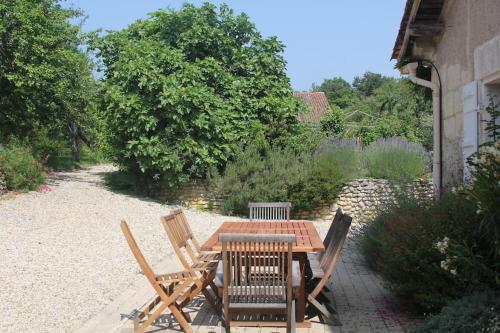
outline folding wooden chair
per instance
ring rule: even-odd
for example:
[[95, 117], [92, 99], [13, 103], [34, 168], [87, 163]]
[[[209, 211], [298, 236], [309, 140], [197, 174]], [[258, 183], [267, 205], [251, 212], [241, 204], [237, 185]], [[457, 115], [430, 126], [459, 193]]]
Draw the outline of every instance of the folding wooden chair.
[[197, 261], [217, 261], [222, 258], [220, 252], [214, 252], [202, 253], [200, 244], [191, 229], [183, 210], [181, 208], [172, 210], [171, 214], [176, 217], [173, 227], [179, 232], [183, 233], [183, 237], [188, 241], [192, 243], [191, 249]]
[[270, 202], [258, 203], [252, 202], [248, 204], [249, 210], [249, 216], [250, 220], [268, 220], [290, 221], [290, 216], [291, 202]]
[[[218, 315], [222, 314], [221, 308], [218, 304], [217, 288], [213, 281], [215, 277], [217, 265], [217, 261], [200, 261], [189, 241], [192, 239], [186, 231], [185, 225], [179, 217], [179, 213], [172, 213], [161, 218], [161, 222], [176, 253], [181, 263], [185, 269], [196, 274], [198, 278], [195, 280], [190, 293], [183, 298], [180, 304], [183, 306], [191, 301], [201, 292]], [[206, 287], [210, 286], [215, 295], [212, 295]], [[187, 253], [188, 257], [185, 256], [183, 250]]]
[[346, 214], [343, 214], [339, 221], [332, 224], [332, 230], [330, 239], [324, 253], [308, 253], [308, 257], [310, 272], [310, 279], [308, 283], [308, 289], [311, 290], [307, 297], [308, 302], [307, 307], [308, 312], [312, 314], [308, 317], [313, 317], [318, 314], [336, 325], [342, 325], [335, 315], [337, 311], [327, 302], [328, 298], [323, 292], [334, 271], [337, 262], [340, 256], [341, 251], [349, 230], [353, 218]]
[[330, 227], [323, 241], [323, 242], [325, 249], [327, 248], [329, 244], [332, 237], [333, 232], [335, 228], [335, 226], [341, 219], [344, 215], [344, 214], [341, 208], [338, 208], [330, 226]]
[[250, 315], [256, 313], [263, 313], [267, 315], [286, 314], [287, 324], [287, 332], [295, 331], [295, 314], [294, 289], [300, 287], [300, 274], [298, 261], [292, 262], [292, 245], [295, 240], [295, 235], [279, 234], [248, 234], [228, 233], [219, 235], [223, 250], [223, 282], [224, 325], [226, 332], [230, 332], [231, 325], [238, 326], [279, 326], [285, 322], [273, 321], [266, 322], [261, 320], [252, 322], [232, 320], [232, 316], [236, 314]]
[[[143, 333], [161, 314], [167, 307], [177, 320], [181, 328], [186, 332], [190, 333], [192, 330], [189, 317], [183, 312], [182, 307], [177, 301], [179, 297], [185, 297], [190, 294], [190, 289], [197, 277], [196, 275], [188, 271], [158, 275], [154, 273], [136, 243], [125, 220], [121, 221], [121, 229], [128, 243], [130, 248], [142, 271], [158, 295], [144, 310], [138, 313], [134, 319], [134, 331], [137, 333]], [[147, 320], [142, 323], [140, 322], [147, 316]], [[153, 313], [150, 312], [156, 309]]]

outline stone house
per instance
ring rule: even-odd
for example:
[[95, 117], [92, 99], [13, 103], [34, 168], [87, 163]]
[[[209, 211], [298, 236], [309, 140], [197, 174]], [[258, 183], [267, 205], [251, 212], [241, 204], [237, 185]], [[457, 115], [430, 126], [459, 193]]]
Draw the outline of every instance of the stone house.
[[311, 124], [315, 124], [319, 123], [324, 115], [331, 110], [329, 105], [328, 100], [324, 92], [295, 92], [294, 96], [301, 100], [307, 108], [307, 112], [302, 113], [298, 115], [298, 120], [302, 122]]
[[[500, 95], [500, 0], [407, 0], [400, 27], [391, 58], [402, 64], [409, 63], [401, 68], [402, 74], [408, 74], [414, 83], [433, 89], [434, 103], [434, 160], [433, 177], [436, 188], [447, 187], [460, 181], [467, 175], [466, 158], [477, 151], [479, 145], [488, 140], [484, 127], [484, 121], [489, 117], [485, 110], [490, 102], [490, 97], [498, 99]], [[419, 77], [419, 66], [428, 67], [432, 72], [430, 81]]]

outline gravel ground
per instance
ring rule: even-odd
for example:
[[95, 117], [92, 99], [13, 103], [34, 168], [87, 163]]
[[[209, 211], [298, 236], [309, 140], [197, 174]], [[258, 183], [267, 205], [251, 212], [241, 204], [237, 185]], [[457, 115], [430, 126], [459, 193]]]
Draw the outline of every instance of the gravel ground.
[[[159, 216], [167, 214], [172, 207], [145, 199], [112, 192], [103, 183], [101, 174], [115, 170], [113, 166], [101, 165], [72, 172], [58, 173], [50, 177], [43, 191], [21, 194], [10, 200], [0, 200], [0, 280], [2, 284], [0, 291], [0, 332], [72, 332], [110, 303], [128, 286], [140, 277], [138, 267], [119, 228], [121, 218], [127, 219], [130, 227], [146, 257], [153, 266], [162, 259], [171, 257], [174, 263], [174, 254], [159, 220]], [[203, 241], [211, 235], [220, 223], [229, 218], [211, 213], [187, 210], [186, 214], [199, 240]]]

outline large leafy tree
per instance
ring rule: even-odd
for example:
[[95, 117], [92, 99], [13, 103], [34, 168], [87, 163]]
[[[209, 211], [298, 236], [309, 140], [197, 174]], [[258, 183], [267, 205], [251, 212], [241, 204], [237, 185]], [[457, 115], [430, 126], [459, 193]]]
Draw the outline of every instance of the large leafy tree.
[[167, 9], [152, 13], [147, 19], [137, 21], [122, 31], [109, 32], [104, 36], [95, 35], [91, 43], [103, 65], [103, 105], [107, 118], [115, 160], [123, 168], [142, 176], [146, 183], [161, 179], [171, 185], [190, 178], [203, 177], [210, 168], [223, 166], [239, 146], [243, 146], [260, 132], [271, 142], [294, 131], [298, 126], [296, 118], [300, 104], [292, 97], [290, 84], [285, 72], [285, 62], [282, 54], [284, 47], [275, 37], [263, 38], [245, 14], [235, 15], [225, 4], [218, 7], [208, 4], [198, 7], [187, 4], [179, 11]]
[[325, 93], [331, 106], [335, 105], [343, 109], [351, 105], [355, 102], [359, 100], [359, 98], [357, 94], [350, 84], [341, 77], [335, 77], [331, 79], [326, 79], [319, 85], [313, 84], [312, 91], [321, 91]]
[[13, 135], [23, 138], [31, 138], [36, 130], [41, 128], [50, 135], [57, 136], [61, 135], [72, 139], [75, 158], [79, 158], [75, 143], [78, 137], [83, 137], [81, 128], [90, 122], [87, 111], [91, 100], [91, 93], [94, 84], [91, 72], [91, 66], [85, 53], [78, 48], [81, 42], [79, 26], [69, 22], [82, 14], [78, 10], [62, 8], [58, 0], [0, 0], [0, 139]]
[[428, 94], [425, 89], [414, 85], [406, 79], [397, 80], [395, 79], [388, 79], [380, 86], [373, 91], [371, 96], [353, 105], [346, 110], [348, 126], [349, 130], [347, 134], [361, 138], [364, 143], [369, 143], [379, 138], [384, 137], [399, 136], [404, 137], [413, 142], [420, 143], [430, 150], [432, 147], [432, 105]]
[[367, 71], [361, 76], [356, 76], [353, 81], [352, 85], [356, 92], [358, 92], [361, 96], [368, 97], [372, 95], [375, 91], [375, 90], [381, 86], [385, 83], [392, 80], [390, 77], [387, 77], [380, 74]]

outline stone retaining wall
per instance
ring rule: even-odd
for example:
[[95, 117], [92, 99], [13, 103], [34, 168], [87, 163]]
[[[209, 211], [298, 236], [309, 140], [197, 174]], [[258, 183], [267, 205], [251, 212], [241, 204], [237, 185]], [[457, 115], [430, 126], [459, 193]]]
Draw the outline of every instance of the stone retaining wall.
[[[375, 215], [380, 208], [382, 208], [394, 200], [398, 193], [406, 193], [411, 192], [417, 197], [432, 197], [433, 193], [433, 187], [432, 180], [428, 179], [417, 180], [408, 185], [401, 187], [383, 179], [365, 178], [367, 179], [359, 179], [345, 183], [337, 198], [333, 203], [329, 203], [311, 212], [301, 212], [293, 214], [291, 218], [300, 219], [313, 219], [332, 220], [334, 214], [338, 207], [342, 208], [345, 212], [353, 216], [355, 221], [359, 223], [364, 223]], [[219, 212], [223, 201], [223, 196], [210, 193], [208, 186], [206, 182], [199, 181], [181, 185], [175, 192], [169, 193], [165, 192], [160, 195], [163, 199], [189, 207], [211, 210]]]
[[160, 198], [172, 203], [180, 204], [184, 206], [206, 210], [212, 210], [219, 213], [223, 200], [223, 196], [211, 193], [207, 182], [203, 181], [193, 181], [193, 182], [181, 184], [175, 191], [169, 192], [165, 191], [159, 194]]
[[322, 207], [312, 212], [304, 212], [296, 214], [294, 218], [332, 220], [336, 210], [340, 207], [345, 212], [353, 216], [354, 221], [361, 223], [366, 222], [375, 216], [379, 209], [393, 202], [399, 193], [411, 193], [416, 197], [432, 197], [434, 192], [432, 180], [428, 179], [423, 179], [415, 181], [405, 186], [401, 186], [392, 184], [388, 180], [367, 178], [368, 179], [359, 179], [345, 183], [336, 200], [331, 204], [326, 204]]

